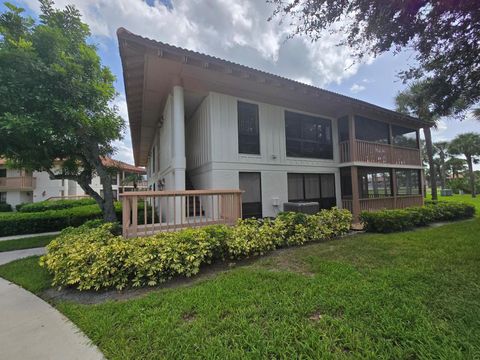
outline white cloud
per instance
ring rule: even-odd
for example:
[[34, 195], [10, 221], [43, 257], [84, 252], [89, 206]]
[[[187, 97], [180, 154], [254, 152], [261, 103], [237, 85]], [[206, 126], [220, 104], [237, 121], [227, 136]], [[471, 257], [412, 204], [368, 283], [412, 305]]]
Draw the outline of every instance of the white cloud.
[[[360, 64], [352, 62], [351, 49], [336, 45], [343, 35], [333, 35], [325, 32], [325, 37], [316, 42], [312, 42], [306, 37], [297, 37], [284, 41], [292, 29], [286, 22], [279, 26], [279, 19], [267, 21], [273, 10], [273, 6], [265, 1], [251, 0], [178, 0], [173, 2], [173, 8], [169, 8], [156, 1], [151, 6], [141, 0], [76, 0], [75, 5], [82, 13], [84, 21], [88, 23], [94, 36], [100, 37], [100, 41], [107, 41], [116, 37], [115, 33], [118, 27], [124, 27], [137, 34], [164, 42], [231, 60], [240, 63], [291, 78], [308, 78], [321, 86], [334, 82], [338, 83], [356, 73]], [[21, 0], [28, 6], [38, 13], [38, 0]], [[56, 0], [56, 7], [62, 7], [71, 3], [71, 0]]]
[[351, 92], [355, 94], [360, 92], [366, 89], [366, 87], [362, 85], [360, 85], [356, 83], [354, 83], [350, 88], [350, 92]]

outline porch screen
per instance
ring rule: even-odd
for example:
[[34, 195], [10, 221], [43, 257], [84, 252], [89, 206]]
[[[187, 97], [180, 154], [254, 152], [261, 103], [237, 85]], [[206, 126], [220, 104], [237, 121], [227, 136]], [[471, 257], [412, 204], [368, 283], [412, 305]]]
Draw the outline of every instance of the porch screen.
[[289, 111], [285, 111], [286, 154], [287, 156], [294, 157], [314, 158], [323, 159], [333, 159], [332, 130], [330, 120]]
[[377, 170], [373, 169], [363, 169], [359, 172], [360, 198], [366, 198], [387, 197], [392, 196], [391, 181], [390, 171], [381, 169]]
[[259, 127], [259, 118], [258, 105], [244, 102], [238, 101], [237, 105], [238, 119], [238, 139], [239, 153], [246, 154], [260, 154]]
[[419, 146], [417, 136], [417, 130], [394, 125], [392, 125], [392, 137], [393, 145], [414, 148], [418, 148]]
[[421, 195], [420, 174], [420, 170], [410, 169], [401, 170], [397, 169], [396, 172], [397, 191], [397, 195]]
[[389, 124], [359, 116], [355, 116], [355, 135], [357, 139], [365, 141], [385, 144], [389, 144]]
[[287, 176], [288, 182], [288, 198], [289, 202], [295, 202], [312, 201], [320, 203], [320, 208], [330, 208], [336, 205], [335, 190], [335, 185], [334, 174], [298, 174], [292, 173]]

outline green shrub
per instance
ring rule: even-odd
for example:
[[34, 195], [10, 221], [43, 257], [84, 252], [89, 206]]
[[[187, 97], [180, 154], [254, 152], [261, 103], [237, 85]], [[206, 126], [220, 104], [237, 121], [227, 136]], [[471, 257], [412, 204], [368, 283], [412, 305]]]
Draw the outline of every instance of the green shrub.
[[153, 286], [174, 276], [191, 276], [198, 273], [202, 264], [209, 263], [216, 259], [242, 259], [250, 256], [261, 255], [276, 248], [317, 240], [322, 240], [345, 234], [349, 229], [352, 215], [346, 210], [331, 209], [322, 211], [318, 214], [301, 216], [291, 213], [286, 213], [274, 220], [257, 220], [253, 219], [239, 220], [236, 226], [216, 225], [193, 229], [187, 229], [176, 232], [163, 232], [150, 237], [127, 239], [113, 235], [115, 224], [100, 224], [96, 222], [89, 222], [77, 228], [67, 228], [47, 246], [48, 252], [41, 259], [41, 265], [47, 268], [53, 275], [53, 286], [71, 286], [82, 290], [108, 288], [121, 289], [130, 286]]
[[50, 210], [59, 210], [76, 207], [96, 204], [95, 200], [91, 198], [84, 198], [86, 199], [71, 200], [67, 200], [43, 201], [34, 203], [22, 204], [17, 209], [17, 211], [24, 212], [40, 212]]
[[[4, 213], [0, 214], [0, 237], [4, 236], [59, 231], [71, 226], [76, 227], [81, 225], [90, 220], [102, 219], [102, 214], [100, 209], [96, 203], [91, 205], [78, 206], [57, 210], [49, 210], [38, 212], [26, 212]], [[139, 204], [138, 211], [138, 224], [144, 224], [144, 209], [143, 204]], [[121, 203], [115, 202], [115, 209], [118, 221], [121, 222], [122, 218], [122, 212]], [[148, 208], [147, 223], [151, 223], [151, 208]], [[158, 216], [154, 216], [157, 222]]]
[[127, 239], [112, 234], [112, 224], [104, 224], [99, 227], [80, 226], [74, 229], [67, 229], [47, 246], [48, 254], [41, 258], [41, 266], [45, 266], [54, 276], [52, 285], [59, 286], [73, 286], [81, 290], [112, 288], [122, 289], [129, 285], [136, 286], [153, 286], [166, 280], [175, 275], [191, 276], [199, 272], [201, 264], [212, 261], [214, 250], [220, 246], [218, 239], [213, 238], [203, 229], [188, 229], [174, 233], [163, 232], [151, 237]]
[[12, 208], [10, 204], [4, 203], [0, 203], [0, 212], [12, 212]]
[[424, 226], [436, 221], [448, 221], [472, 218], [475, 213], [475, 207], [469, 204], [453, 202], [427, 202], [425, 206], [421, 207], [413, 207], [402, 209], [388, 210], [384, 210], [372, 212], [362, 212], [360, 219], [364, 226], [364, 229], [369, 232], [378, 232], [385, 233], [409, 230], [415, 227]]

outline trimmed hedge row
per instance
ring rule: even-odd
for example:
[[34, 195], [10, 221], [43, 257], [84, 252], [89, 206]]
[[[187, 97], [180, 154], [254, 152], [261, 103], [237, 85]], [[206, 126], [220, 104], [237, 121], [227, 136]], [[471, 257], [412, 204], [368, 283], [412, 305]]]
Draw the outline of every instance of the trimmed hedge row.
[[433, 222], [442, 221], [451, 221], [472, 218], [475, 213], [475, 208], [473, 205], [456, 202], [431, 202], [422, 207], [413, 207], [402, 209], [388, 210], [384, 210], [372, 212], [362, 212], [360, 219], [364, 226], [364, 229], [368, 232], [374, 232], [385, 233], [403, 231], [411, 229], [420, 226], [425, 226]]
[[[58, 210], [49, 210], [41, 212], [26, 212], [4, 213], [0, 214], [0, 237], [5, 236], [37, 233], [59, 231], [69, 227], [77, 227], [90, 220], [101, 219], [103, 218], [100, 208], [97, 204], [89, 205], [79, 206]], [[118, 222], [122, 222], [122, 206], [120, 202], [115, 202], [115, 210]], [[141, 202], [138, 206], [138, 223], [143, 225], [144, 217], [144, 206]], [[148, 209], [147, 222], [151, 223], [151, 209]], [[156, 222], [159, 218], [155, 215]]]
[[217, 225], [174, 232], [163, 232], [149, 237], [126, 239], [112, 234], [112, 224], [105, 224], [93, 228], [88, 224], [75, 229], [71, 228], [65, 230], [47, 246], [48, 253], [41, 258], [41, 265], [47, 268], [53, 275], [53, 286], [71, 286], [81, 290], [112, 288], [121, 289], [131, 286], [154, 286], [174, 276], [191, 276], [198, 273], [202, 264], [224, 259], [242, 259], [250, 256], [261, 255], [276, 248], [302, 244], [306, 242], [330, 239], [348, 232], [352, 218], [347, 210], [323, 210], [315, 215], [285, 213], [273, 220], [239, 220], [236, 226]]
[[12, 212], [12, 208], [10, 204], [4, 203], [0, 203], [0, 212]]
[[59, 210], [76, 207], [96, 204], [95, 200], [91, 198], [84, 198], [86, 199], [70, 200], [62, 200], [48, 201], [44, 201], [33, 203], [26, 203], [17, 205], [17, 211], [22, 212], [40, 212], [50, 210]]

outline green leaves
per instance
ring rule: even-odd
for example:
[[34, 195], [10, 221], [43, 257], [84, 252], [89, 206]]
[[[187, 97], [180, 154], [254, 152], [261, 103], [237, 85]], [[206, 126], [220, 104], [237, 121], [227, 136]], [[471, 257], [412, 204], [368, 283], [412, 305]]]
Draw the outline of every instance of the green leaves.
[[81, 290], [109, 288], [123, 289], [128, 286], [153, 286], [176, 276], [193, 276], [199, 272], [201, 266], [214, 260], [227, 258], [236, 259], [262, 255], [279, 247], [296, 245], [311, 241], [326, 240], [343, 234], [349, 231], [352, 216], [347, 210], [322, 210], [318, 215], [303, 215], [305, 221], [297, 222], [298, 215], [287, 213], [274, 220], [258, 220], [254, 219], [240, 220], [233, 228], [223, 225], [218, 225], [195, 229], [187, 229], [176, 232], [164, 232], [148, 237], [128, 239], [113, 235], [114, 225], [110, 224], [86, 224], [75, 229], [71, 228], [64, 230], [61, 235], [48, 245], [48, 254], [42, 258], [41, 264], [54, 275], [53, 286], [73, 286]]

